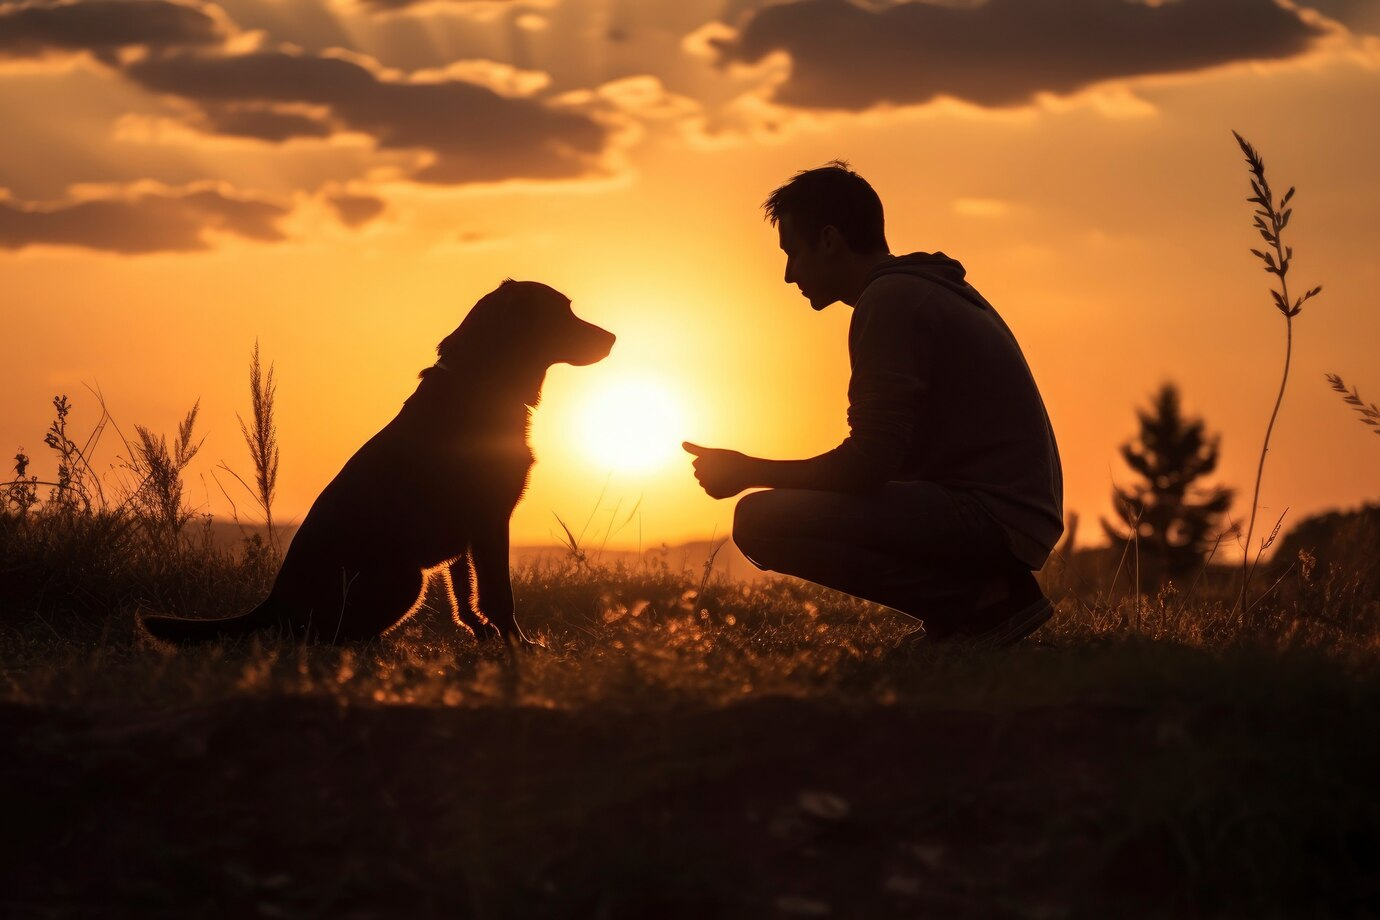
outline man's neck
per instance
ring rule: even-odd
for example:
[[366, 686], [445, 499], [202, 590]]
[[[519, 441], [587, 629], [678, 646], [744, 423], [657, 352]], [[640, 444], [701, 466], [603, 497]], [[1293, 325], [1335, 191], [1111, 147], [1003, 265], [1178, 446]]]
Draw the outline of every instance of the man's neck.
[[877, 266], [893, 256], [887, 251], [879, 251], [873, 253], [857, 254], [853, 259], [848, 271], [849, 283], [847, 296], [839, 299], [850, 307], [855, 307], [866, 286], [868, 277]]

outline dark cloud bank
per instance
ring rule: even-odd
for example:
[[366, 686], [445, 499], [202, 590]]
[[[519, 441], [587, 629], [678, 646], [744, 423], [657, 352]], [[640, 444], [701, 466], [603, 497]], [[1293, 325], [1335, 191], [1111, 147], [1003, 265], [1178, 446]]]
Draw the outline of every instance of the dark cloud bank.
[[[513, 98], [462, 80], [415, 83], [388, 80], [357, 61], [285, 50], [227, 54], [222, 25], [201, 9], [164, 0], [88, 0], [71, 4], [0, 2], [0, 57], [89, 52], [142, 88], [192, 104], [187, 124], [208, 134], [246, 137], [272, 144], [351, 131], [371, 136], [380, 149], [428, 154], [412, 179], [441, 184], [578, 177], [592, 172], [610, 143], [610, 129], [585, 113], [555, 109], [537, 98]], [[801, 107], [859, 110], [881, 103], [922, 103], [944, 94], [989, 107], [1026, 103], [1038, 92], [1071, 93], [1101, 80], [1197, 70], [1236, 61], [1282, 59], [1304, 52], [1323, 31], [1271, 0], [1179, 0], [1154, 6], [1128, 0], [995, 0], [961, 7], [916, 1], [869, 9], [841, 0], [797, 0], [749, 12], [737, 39], [718, 43], [721, 60], [753, 63], [778, 50], [790, 54], [791, 75], [777, 90], [778, 102]], [[122, 253], [206, 250], [210, 230], [268, 242], [285, 238], [277, 225], [288, 209], [264, 200], [211, 190], [144, 193], [44, 207], [0, 198], [0, 250], [36, 244], [70, 245]], [[327, 196], [343, 224], [360, 226], [382, 214], [385, 203], [368, 195]], [[367, 0], [377, 7], [405, 5], [406, 0]], [[1352, 0], [1327, 0], [1323, 5], [1348, 8]], [[123, 49], [141, 50], [132, 58], [115, 55]]]
[[11, 56], [30, 56], [52, 51], [89, 51], [102, 58], [117, 49], [135, 46], [156, 50], [177, 46], [212, 45], [223, 40], [216, 21], [199, 9], [161, 0], [90, 0], [80, 3], [32, 6], [0, 5], [0, 54]]
[[210, 248], [207, 231], [217, 231], [259, 241], [273, 242], [286, 239], [276, 224], [289, 210], [267, 201], [207, 189], [190, 191], [150, 192], [126, 198], [90, 200], [56, 206], [37, 206], [0, 199], [0, 249], [19, 249], [32, 245], [72, 246], [124, 254], [200, 251]]
[[785, 51], [791, 58], [790, 78], [776, 90], [776, 101], [798, 107], [861, 110], [880, 103], [916, 104], [944, 95], [991, 107], [1023, 104], [1042, 91], [1068, 95], [1101, 80], [1191, 71], [1238, 61], [1283, 59], [1304, 52], [1322, 31], [1271, 0], [1179, 0], [1154, 7], [1124, 0], [993, 0], [978, 6], [952, 7], [914, 1], [872, 11], [841, 0], [802, 0], [765, 8], [749, 19], [736, 40], [718, 43], [722, 61], [756, 63], [772, 52]]
[[[593, 172], [610, 144], [610, 129], [586, 114], [553, 108], [538, 99], [507, 97], [479, 84], [455, 79], [421, 83], [386, 80], [356, 61], [284, 50], [236, 54], [226, 52], [223, 26], [200, 9], [163, 0], [95, 0], [17, 5], [0, 0], [0, 58], [88, 52], [141, 88], [192, 104], [182, 118], [199, 132], [279, 143], [302, 138], [323, 139], [344, 131], [368, 135], [382, 150], [418, 152], [424, 156], [411, 179], [436, 184], [461, 184], [507, 180], [576, 178]], [[35, 245], [67, 245], [128, 254], [209, 249], [208, 230], [264, 241], [284, 240], [276, 224], [288, 210], [268, 201], [205, 190], [110, 197], [60, 205], [39, 205], [0, 198], [0, 250]], [[377, 218], [386, 209], [383, 200], [365, 195], [326, 196], [343, 224], [355, 228]]]
[[[89, 0], [76, 4], [0, 7], [0, 56], [32, 56], [55, 52], [91, 52], [146, 90], [192, 101], [200, 110], [188, 122], [204, 132], [279, 142], [302, 137], [323, 138], [342, 130], [371, 135], [381, 149], [423, 151], [431, 157], [412, 178], [422, 182], [456, 184], [517, 179], [573, 178], [591, 173], [609, 143], [610, 129], [586, 114], [556, 109], [537, 99], [505, 96], [477, 83], [457, 80], [417, 83], [380, 79], [372, 70], [352, 60], [282, 50], [230, 55], [213, 46], [224, 41], [214, 20], [199, 9], [160, 0]], [[125, 64], [114, 58], [115, 50], [139, 48], [147, 53]], [[325, 120], [299, 110], [312, 107], [329, 112]]]
[[[260, 107], [270, 112], [276, 104], [302, 104], [325, 108], [342, 128], [371, 135], [382, 149], [428, 151], [433, 160], [413, 176], [417, 181], [454, 184], [519, 178], [536, 179], [568, 178], [588, 174], [608, 143], [608, 129], [584, 114], [556, 110], [535, 99], [506, 97], [478, 84], [454, 80], [430, 83], [407, 83], [382, 80], [362, 65], [342, 59], [271, 51], [232, 56], [179, 55], [150, 58], [127, 66], [124, 74], [148, 90], [189, 99], [206, 109], [211, 123], [225, 128], [226, 114], [237, 106]], [[269, 117], [242, 108], [231, 127], [234, 133], [275, 141], [294, 136], [320, 136], [322, 123], [300, 116]]]

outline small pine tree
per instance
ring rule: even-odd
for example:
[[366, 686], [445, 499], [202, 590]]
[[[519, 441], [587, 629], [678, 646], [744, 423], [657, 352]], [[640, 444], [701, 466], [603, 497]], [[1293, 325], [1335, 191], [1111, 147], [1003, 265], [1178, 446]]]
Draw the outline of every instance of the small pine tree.
[[1124, 461], [1144, 481], [1127, 490], [1113, 488], [1114, 506], [1123, 526], [1114, 526], [1103, 519], [1103, 527], [1115, 546], [1123, 546], [1138, 533], [1140, 558], [1154, 568], [1161, 566], [1169, 578], [1181, 578], [1201, 566], [1218, 520], [1230, 506], [1234, 490], [1219, 486], [1211, 488], [1196, 487], [1194, 483], [1213, 472], [1218, 464], [1220, 437], [1206, 435], [1202, 419], [1183, 417], [1178, 387], [1166, 382], [1151, 398], [1150, 410], [1136, 410], [1140, 426], [1139, 437], [1119, 448]]

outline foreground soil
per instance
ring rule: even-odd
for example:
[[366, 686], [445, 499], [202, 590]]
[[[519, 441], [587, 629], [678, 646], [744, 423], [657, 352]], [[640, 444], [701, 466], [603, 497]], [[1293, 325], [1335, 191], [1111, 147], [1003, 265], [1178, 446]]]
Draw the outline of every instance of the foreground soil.
[[1098, 705], [948, 709], [912, 704], [833, 705], [817, 700], [760, 697], [713, 708], [583, 709], [377, 707], [286, 696], [227, 700], [181, 708], [0, 706], [4, 823], [0, 917], [478, 917], [482, 918], [1316, 916], [1380, 916], [1380, 810], [1373, 784], [1380, 771], [1374, 714], [1355, 699], [1286, 712], [1253, 705], [1152, 706]]

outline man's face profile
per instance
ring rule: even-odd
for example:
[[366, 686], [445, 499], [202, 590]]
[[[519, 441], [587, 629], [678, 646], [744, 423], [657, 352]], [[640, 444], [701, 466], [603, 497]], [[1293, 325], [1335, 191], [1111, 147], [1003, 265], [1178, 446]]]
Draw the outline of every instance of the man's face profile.
[[798, 231], [788, 216], [783, 216], [778, 223], [780, 246], [786, 257], [785, 282], [797, 286], [816, 311], [823, 309], [839, 299], [831, 275], [832, 255], [830, 246], [826, 244], [826, 238], [832, 228], [825, 228], [816, 239], [810, 240]]

